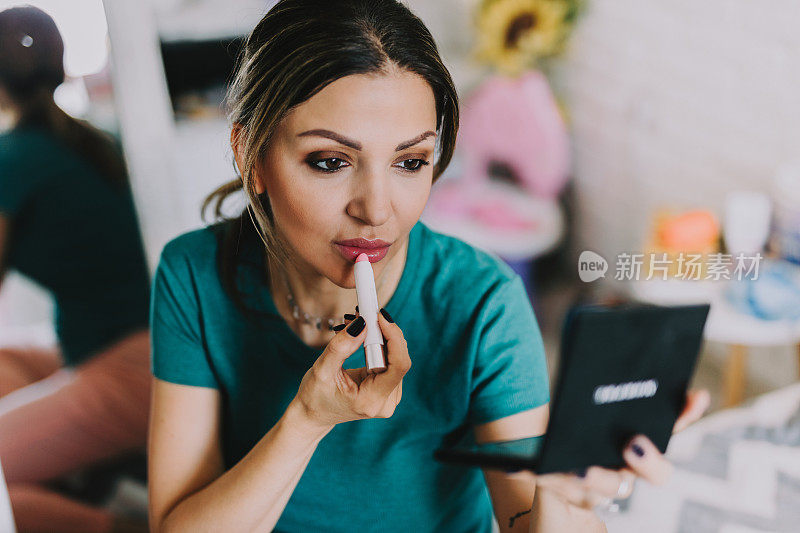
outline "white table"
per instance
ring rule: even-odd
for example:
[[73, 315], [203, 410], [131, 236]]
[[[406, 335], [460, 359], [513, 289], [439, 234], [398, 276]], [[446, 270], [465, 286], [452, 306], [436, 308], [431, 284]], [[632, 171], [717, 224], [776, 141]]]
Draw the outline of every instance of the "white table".
[[697, 303], [710, 303], [711, 307], [704, 331], [704, 339], [722, 343], [728, 347], [728, 355], [724, 370], [723, 401], [725, 406], [734, 406], [742, 401], [746, 378], [746, 362], [748, 348], [758, 346], [796, 346], [798, 350], [798, 361], [800, 365], [800, 320], [764, 320], [739, 312], [725, 298], [723, 294], [728, 284], [724, 281], [661, 280], [655, 279], [644, 281], [630, 281], [628, 285], [632, 297], [640, 301], [662, 305], [675, 305]]

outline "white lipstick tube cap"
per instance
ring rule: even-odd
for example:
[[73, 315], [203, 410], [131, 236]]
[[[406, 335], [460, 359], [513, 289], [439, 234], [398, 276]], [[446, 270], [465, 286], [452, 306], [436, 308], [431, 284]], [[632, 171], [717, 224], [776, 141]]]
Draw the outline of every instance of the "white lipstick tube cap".
[[383, 345], [379, 344], [369, 344], [364, 346], [366, 363], [368, 372], [375, 373], [379, 373], [386, 370], [386, 364], [383, 349]]

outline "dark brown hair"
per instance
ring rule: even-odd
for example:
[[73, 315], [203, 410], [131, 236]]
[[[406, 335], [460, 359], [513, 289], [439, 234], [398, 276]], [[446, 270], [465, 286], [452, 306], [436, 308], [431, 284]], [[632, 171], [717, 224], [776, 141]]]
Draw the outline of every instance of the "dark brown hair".
[[[260, 237], [270, 258], [285, 266], [289, 259], [278, 241], [268, 196], [255, 193], [254, 178], [274, 131], [290, 110], [309, 99], [333, 81], [349, 75], [384, 72], [392, 65], [421, 76], [430, 86], [435, 96], [438, 158], [433, 169], [434, 182], [449, 164], [455, 147], [459, 119], [458, 98], [451, 76], [440, 58], [434, 39], [422, 21], [403, 4], [395, 0], [280, 0], [261, 20], [247, 38], [238, 59], [237, 68], [227, 96], [229, 117], [243, 150], [244, 168], [238, 169], [238, 177], [215, 190], [203, 203], [202, 213], [213, 203], [216, 218], [223, 221], [223, 229], [218, 263], [223, 284], [236, 303], [244, 308], [235, 284], [237, 247], [245, 232], [255, 231]], [[248, 205], [237, 218], [224, 218], [221, 204], [230, 195], [242, 189], [247, 194]]]
[[28, 5], [0, 11], [0, 83], [21, 113], [19, 119], [14, 128], [37, 126], [46, 129], [61, 142], [84, 158], [102, 176], [117, 186], [127, 185], [127, 170], [121, 153], [112, 137], [84, 121], [73, 118], [58, 107], [53, 99], [54, 91], [65, 79], [63, 64], [64, 47], [62, 38], [53, 19], [42, 10]]

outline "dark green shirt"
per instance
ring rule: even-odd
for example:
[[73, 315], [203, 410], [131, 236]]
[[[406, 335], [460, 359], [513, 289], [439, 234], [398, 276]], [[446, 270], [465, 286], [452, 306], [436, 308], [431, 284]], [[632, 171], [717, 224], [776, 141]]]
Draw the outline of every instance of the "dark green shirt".
[[[521, 278], [502, 261], [459, 240], [437, 233], [418, 221], [410, 233], [407, 260], [397, 288], [385, 307], [404, 332], [413, 366], [403, 381], [403, 398], [391, 418], [360, 420], [337, 425], [319, 444], [274, 530], [282, 532], [335, 531], [421, 532], [426, 531], [491, 532], [493, 511], [481, 469], [446, 465], [433, 460], [433, 451], [448, 441], [470, 440], [472, 426], [538, 407], [550, 401], [543, 342]], [[247, 304], [268, 314], [265, 318], [247, 320], [223, 290], [215, 261], [218, 245], [215, 225], [183, 234], [164, 246], [155, 276], [152, 303], [153, 373], [160, 379], [175, 383], [219, 389], [222, 396], [222, 443], [226, 469], [237, 463], [278, 420], [296, 393], [304, 374], [322, 351], [304, 344], [277, 312], [264, 278], [263, 244], [254, 237], [239, 242], [244, 258], [236, 283], [247, 293]], [[345, 369], [365, 366], [363, 345], [345, 363]]]
[[150, 294], [149, 273], [129, 187], [114, 187], [80, 156], [46, 131], [31, 126], [0, 134], [0, 213], [10, 220], [10, 232], [4, 251], [3, 265], [18, 271], [50, 292], [55, 302], [55, 331], [67, 365], [75, 365], [132, 330], [147, 326]]

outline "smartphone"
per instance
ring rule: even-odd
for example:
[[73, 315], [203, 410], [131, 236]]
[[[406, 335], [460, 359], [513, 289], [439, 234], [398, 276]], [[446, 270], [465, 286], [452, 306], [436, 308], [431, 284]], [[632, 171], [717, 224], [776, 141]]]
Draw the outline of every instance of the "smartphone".
[[663, 306], [644, 304], [625, 304], [613, 306], [591, 305], [576, 306], [569, 311], [563, 328], [561, 357], [547, 432], [539, 437], [478, 445], [436, 449], [433, 456], [440, 461], [509, 471], [530, 470], [538, 473], [569, 472], [595, 465], [615, 469], [626, 465], [621, 453], [627, 441], [636, 434], [645, 434], [663, 454], [666, 450], [674, 424], [685, 404], [687, 388], [695, 369], [710, 304]]

